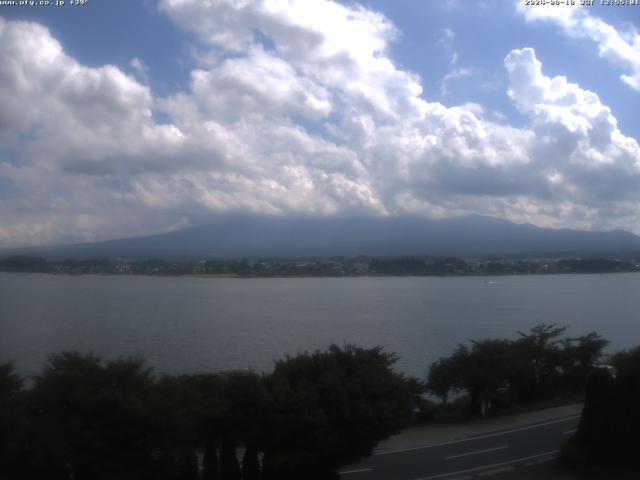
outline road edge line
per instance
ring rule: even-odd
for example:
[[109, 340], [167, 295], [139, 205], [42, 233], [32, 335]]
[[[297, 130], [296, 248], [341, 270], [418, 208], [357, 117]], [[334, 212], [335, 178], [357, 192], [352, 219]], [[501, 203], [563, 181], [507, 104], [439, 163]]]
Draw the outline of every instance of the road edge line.
[[533, 424], [508, 430], [500, 431], [468, 437], [461, 439], [437, 443], [403, 449], [399, 449], [379, 452], [375, 452], [372, 456], [379, 456], [418, 450], [431, 448], [476, 440], [484, 439], [511, 433], [542, 427], [575, 419], [580, 418], [580, 414], [546, 422]]
[[431, 480], [473, 472], [479, 472], [483, 470], [489, 469], [505, 465], [511, 465], [528, 460], [556, 454], [561, 450], [554, 450], [548, 452], [520, 458], [498, 463], [476, 467], [468, 469], [445, 473], [424, 477], [415, 478], [411, 480]]

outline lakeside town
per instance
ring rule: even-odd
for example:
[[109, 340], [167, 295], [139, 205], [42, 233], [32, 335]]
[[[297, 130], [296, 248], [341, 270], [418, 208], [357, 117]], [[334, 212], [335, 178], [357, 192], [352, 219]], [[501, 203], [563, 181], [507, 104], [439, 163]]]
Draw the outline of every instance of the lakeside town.
[[157, 259], [136, 260], [126, 259], [80, 259], [48, 260], [42, 257], [24, 256], [0, 257], [0, 271], [80, 275], [84, 274], [105, 275], [170, 275], [174, 276], [189, 275], [249, 278], [286, 277], [346, 277], [369, 276], [462, 276], [607, 273], [640, 272], [640, 258], [611, 258], [607, 257], [571, 258], [502, 259], [498, 258], [476, 259], [465, 259], [457, 257], [434, 258], [417, 256], [405, 257], [354, 257], [243, 259], [181, 261]]

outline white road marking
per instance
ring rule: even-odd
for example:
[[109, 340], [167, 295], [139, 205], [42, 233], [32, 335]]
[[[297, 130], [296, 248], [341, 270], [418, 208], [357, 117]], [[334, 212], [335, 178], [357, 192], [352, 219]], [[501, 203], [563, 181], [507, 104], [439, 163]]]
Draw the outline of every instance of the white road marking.
[[578, 429], [571, 429], [573, 430], [569, 430], [562, 432], [562, 435], [570, 435], [578, 431], [576, 430]]
[[506, 467], [505, 467], [480, 473], [478, 475], [479, 477], [483, 477], [495, 475], [505, 472], [513, 470], [515, 468], [512, 466], [508, 466]]
[[560, 450], [554, 450], [539, 454], [515, 459], [503, 462], [471, 468], [463, 470], [422, 477], [414, 479], [412, 480], [431, 480], [448, 477], [490, 469], [507, 465], [518, 463], [537, 458], [557, 454]]
[[504, 445], [502, 446], [474, 451], [466, 453], [458, 454], [445, 457], [445, 460], [447, 460], [459, 458], [474, 455], [496, 451], [505, 449], [509, 447], [508, 445]]
[[341, 475], [346, 474], [362, 473], [372, 471], [374, 470], [371, 468], [365, 468], [363, 469], [351, 470], [345, 471], [341, 471], [339, 472]]
[[567, 417], [560, 419], [513, 429], [509, 430], [492, 433], [470, 437], [463, 439], [414, 447], [409, 448], [392, 450], [379, 452], [374, 453], [374, 456], [386, 455], [411, 451], [432, 448], [442, 446], [494, 437], [527, 430], [543, 427], [549, 425], [566, 422], [580, 417], [580, 415], [575, 415], [573, 416]]

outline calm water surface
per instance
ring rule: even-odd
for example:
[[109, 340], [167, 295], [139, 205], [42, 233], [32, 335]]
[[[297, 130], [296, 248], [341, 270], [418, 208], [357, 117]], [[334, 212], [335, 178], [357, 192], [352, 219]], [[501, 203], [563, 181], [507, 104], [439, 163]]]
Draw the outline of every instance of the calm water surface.
[[0, 273], [0, 361], [14, 359], [20, 372], [27, 375], [38, 372], [50, 353], [73, 348], [105, 356], [142, 355], [159, 372], [178, 373], [241, 367], [270, 371], [274, 360], [288, 353], [325, 347], [331, 343], [356, 343], [362, 346], [383, 345], [401, 356], [396, 369], [410, 374], [424, 376], [431, 361], [450, 352], [459, 342], [490, 337], [514, 338], [518, 332], [542, 322], [571, 325], [569, 333], [576, 336], [595, 330], [610, 340], [612, 351], [640, 344], [640, 274], [576, 275], [435, 278], [431, 277], [235, 279], [114, 276], [64, 276]]

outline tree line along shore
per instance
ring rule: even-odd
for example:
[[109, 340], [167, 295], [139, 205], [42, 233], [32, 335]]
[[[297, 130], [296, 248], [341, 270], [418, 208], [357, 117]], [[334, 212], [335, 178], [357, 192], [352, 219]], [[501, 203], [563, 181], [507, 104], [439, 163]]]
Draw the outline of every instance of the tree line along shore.
[[52, 480], [123, 480], [130, 479], [183, 480], [338, 479], [337, 469], [369, 456], [378, 442], [411, 424], [461, 420], [533, 405], [550, 400], [584, 398], [585, 405], [579, 427], [559, 457], [570, 468], [640, 468], [636, 440], [640, 425], [640, 347], [607, 357], [602, 353], [608, 342], [594, 332], [575, 338], [565, 336], [566, 328], [544, 323], [518, 335], [516, 339], [485, 339], [458, 346], [450, 355], [434, 361], [426, 379], [409, 378], [392, 370], [397, 357], [380, 347], [366, 349], [351, 345], [285, 357], [275, 362], [273, 372], [264, 374], [241, 370], [183, 375], [155, 375], [141, 358], [103, 359], [91, 354], [68, 351], [52, 355], [39, 375], [26, 379], [17, 374], [11, 362], [0, 366], [0, 476], [8, 480], [46, 478]]
[[284, 258], [181, 261], [156, 259], [138, 260], [116, 259], [78, 259], [50, 260], [40, 257], [19, 255], [0, 258], [0, 271], [66, 274], [139, 275], [193, 275], [231, 277], [304, 277], [385, 276], [463, 276], [583, 273], [607, 273], [640, 272], [640, 256], [631, 258], [595, 257], [516, 259], [493, 258], [467, 259], [456, 257], [424, 257], [414, 256], [380, 257]]

